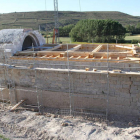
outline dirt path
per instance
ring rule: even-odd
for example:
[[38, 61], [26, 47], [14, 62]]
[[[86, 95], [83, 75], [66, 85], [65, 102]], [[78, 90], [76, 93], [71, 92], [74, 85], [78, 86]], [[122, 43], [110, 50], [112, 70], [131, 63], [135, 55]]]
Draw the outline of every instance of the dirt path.
[[[9, 110], [8, 109], [4, 111], [1, 108], [0, 113], [0, 134], [4, 135], [4, 136], [9, 138], [12, 140], [47, 140], [45, 139], [54, 140], [106, 140], [135, 140], [140, 139], [140, 126], [131, 127], [125, 126], [127, 127], [122, 127], [121, 123], [117, 122], [119, 127], [113, 125], [111, 126], [107, 126], [106, 123], [102, 122], [103, 123], [95, 122], [91, 121], [81, 120], [81, 118], [74, 118], [68, 117], [68, 116], [63, 118], [57, 117], [57, 119], [55, 115], [51, 114], [42, 115], [38, 115], [37, 116], [35, 112], [26, 111], [22, 111], [17, 113], [15, 112], [9, 112]], [[115, 123], [116, 122], [111, 122], [110, 125]]]

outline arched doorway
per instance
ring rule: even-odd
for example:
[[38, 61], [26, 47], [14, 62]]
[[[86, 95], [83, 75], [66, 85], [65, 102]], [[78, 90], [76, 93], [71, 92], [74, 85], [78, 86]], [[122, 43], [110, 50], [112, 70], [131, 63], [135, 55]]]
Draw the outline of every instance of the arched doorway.
[[22, 50], [26, 50], [32, 48], [30, 47], [34, 47], [38, 45], [35, 40], [32, 36], [28, 35], [25, 39], [22, 46]]

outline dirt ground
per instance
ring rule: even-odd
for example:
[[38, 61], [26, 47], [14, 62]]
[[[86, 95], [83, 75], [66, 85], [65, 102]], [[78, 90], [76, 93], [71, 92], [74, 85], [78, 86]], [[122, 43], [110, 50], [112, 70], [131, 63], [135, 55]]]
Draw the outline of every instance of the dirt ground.
[[0, 103], [0, 134], [10, 139], [11, 140], [135, 140], [140, 139], [140, 124], [138, 123], [129, 122], [113, 121], [108, 122], [108, 126], [105, 121], [98, 120], [97, 118], [91, 121], [83, 119], [82, 117], [61, 116], [48, 113], [41, 115], [35, 112], [24, 110], [17, 111], [13, 112], [8, 111], [12, 107], [8, 105], [6, 105], [3, 109], [3, 105], [4, 104]]

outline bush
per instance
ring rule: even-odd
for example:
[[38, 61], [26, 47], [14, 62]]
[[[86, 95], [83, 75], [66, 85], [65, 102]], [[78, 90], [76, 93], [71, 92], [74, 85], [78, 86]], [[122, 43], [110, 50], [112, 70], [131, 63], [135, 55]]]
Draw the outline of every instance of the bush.
[[132, 44], [136, 44], [139, 43], [139, 40], [137, 40], [133, 39], [131, 42]]
[[125, 36], [131, 36], [133, 34], [131, 33], [126, 33]]

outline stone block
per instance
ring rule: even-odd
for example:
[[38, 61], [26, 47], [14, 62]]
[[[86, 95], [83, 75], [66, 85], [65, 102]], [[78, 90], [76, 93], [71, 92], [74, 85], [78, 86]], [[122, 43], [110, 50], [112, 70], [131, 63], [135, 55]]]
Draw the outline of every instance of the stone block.
[[132, 94], [138, 94], [139, 92], [139, 90], [133, 89], [131, 89], [130, 92]]
[[122, 88], [127, 89], [131, 88], [130, 87], [130, 85], [123, 84], [122, 87]]
[[122, 93], [121, 92], [120, 97], [125, 98], [126, 98], [130, 99], [130, 97], [131, 99], [130, 94], [126, 93]]

